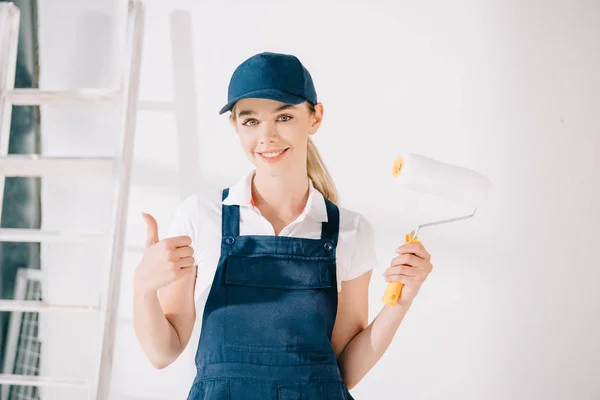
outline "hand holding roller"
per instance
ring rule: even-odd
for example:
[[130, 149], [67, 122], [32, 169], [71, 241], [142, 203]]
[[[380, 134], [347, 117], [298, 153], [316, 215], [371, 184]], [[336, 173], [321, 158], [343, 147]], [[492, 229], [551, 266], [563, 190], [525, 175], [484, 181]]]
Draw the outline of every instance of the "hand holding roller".
[[[480, 204], [487, 198], [487, 194], [491, 186], [489, 179], [478, 173], [463, 167], [448, 164], [422, 156], [413, 154], [408, 154], [395, 159], [392, 169], [392, 173], [397, 183], [408, 189], [426, 193], [461, 203], [473, 208], [473, 212], [467, 215], [423, 224], [418, 226], [416, 230], [405, 236], [405, 243], [412, 243], [423, 244], [418, 238], [418, 234], [421, 228], [463, 220], [473, 217]], [[382, 301], [386, 304], [392, 306], [396, 305], [401, 296], [403, 284], [399, 282], [390, 282], [385, 291]]]
[[[383, 297], [383, 302], [388, 305], [396, 305], [401, 295], [404, 284], [400, 282], [390, 282], [387, 287]], [[414, 244], [422, 244], [422, 242], [415, 237], [413, 232], [405, 235], [405, 244], [409, 243]]]

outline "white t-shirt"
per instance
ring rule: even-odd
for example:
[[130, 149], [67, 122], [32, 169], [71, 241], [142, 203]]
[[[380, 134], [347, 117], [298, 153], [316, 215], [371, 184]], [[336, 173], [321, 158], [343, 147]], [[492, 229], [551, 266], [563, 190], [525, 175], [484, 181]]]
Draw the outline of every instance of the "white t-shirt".
[[[197, 320], [201, 318], [209, 291], [216, 271], [220, 255], [222, 234], [222, 205], [240, 205], [240, 235], [274, 235], [273, 226], [261, 214], [258, 208], [254, 207], [251, 200], [251, 184], [254, 171], [252, 171], [230, 188], [228, 197], [222, 202], [222, 191], [218, 190], [194, 194], [184, 199], [177, 208], [168, 233], [169, 237], [187, 235], [191, 237], [195, 260], [198, 266], [195, 293]], [[337, 289], [341, 292], [341, 282], [354, 279], [377, 266], [377, 260], [374, 231], [368, 220], [360, 214], [338, 206], [340, 216], [338, 242], [336, 249], [337, 269]], [[305, 208], [299, 217], [280, 232], [280, 236], [296, 237], [314, 239], [320, 238], [322, 229], [321, 222], [327, 221], [326, 203], [323, 196], [309, 180], [309, 197]]]

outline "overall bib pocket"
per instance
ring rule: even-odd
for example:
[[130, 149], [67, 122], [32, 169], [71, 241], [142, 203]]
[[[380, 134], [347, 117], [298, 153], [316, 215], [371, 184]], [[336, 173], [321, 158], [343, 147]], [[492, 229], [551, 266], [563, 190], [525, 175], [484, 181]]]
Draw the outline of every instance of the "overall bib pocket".
[[259, 352], [307, 350], [314, 351], [326, 351], [328, 343], [326, 333], [326, 322], [331, 317], [325, 306], [328, 302], [329, 292], [336, 287], [330, 272], [334, 261], [327, 259], [314, 259], [289, 256], [246, 256], [230, 255], [226, 261], [224, 282], [226, 290], [225, 325], [225, 347], [236, 350]]

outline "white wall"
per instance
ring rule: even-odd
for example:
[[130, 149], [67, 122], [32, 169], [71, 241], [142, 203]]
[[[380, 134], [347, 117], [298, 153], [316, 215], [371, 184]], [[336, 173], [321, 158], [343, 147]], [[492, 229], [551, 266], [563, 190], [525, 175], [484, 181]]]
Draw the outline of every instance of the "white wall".
[[[173, 100], [174, 94], [168, 14], [175, 7], [191, 11], [192, 20], [196, 117], [177, 127], [174, 114], [140, 112], [127, 236], [128, 246], [142, 246], [146, 229], [139, 211], [152, 212], [164, 233], [178, 201], [196, 189], [222, 187], [235, 181], [249, 167], [224, 116], [216, 114], [226, 99], [227, 84], [233, 68], [250, 55], [264, 50], [296, 53], [312, 73], [326, 114], [323, 126], [315, 139], [341, 192], [343, 205], [366, 214], [376, 226], [381, 264], [375, 267], [370, 294], [371, 319], [378, 313], [385, 284], [381, 276], [404, 233], [449, 209], [395, 188], [389, 174], [391, 162], [401, 152], [414, 152], [477, 170], [489, 176], [494, 184], [490, 199], [472, 220], [422, 231], [421, 237], [432, 254], [435, 268], [386, 354], [352, 393], [358, 400], [398, 396], [408, 399], [582, 399], [600, 398], [597, 361], [600, 356], [600, 305], [596, 288], [600, 269], [593, 250], [600, 235], [600, 161], [595, 157], [600, 145], [600, 79], [600, 3], [589, 1], [429, 1], [181, 2], [149, 2], [141, 98], [145, 100]], [[65, 1], [40, 4], [41, 77], [43, 87], [105, 86], [114, 82], [118, 66], [115, 54], [125, 9], [117, 2]], [[191, 347], [176, 365], [162, 371], [151, 370], [134, 338], [131, 323], [131, 277], [140, 254], [126, 253], [114, 386], [115, 398], [185, 398], [191, 378]], [[109, 153], [115, 137], [106, 118], [110, 111], [45, 109], [42, 123], [46, 152]], [[55, 246], [44, 253], [48, 299], [89, 299], [100, 263], [98, 249]], [[69, 321], [68, 335], [57, 327], [54, 315], [45, 327], [45, 372], [62, 376], [91, 373], [89, 359], [93, 337], [91, 323], [77, 331], [71, 315], [59, 321]], [[101, 201], [89, 189], [48, 184], [44, 196], [44, 223], [48, 228], [62, 224], [98, 229], [106, 226]]]
[[[82, 87], [102, 88], [114, 86], [118, 79], [118, 49], [120, 28], [123, 24], [124, 10], [115, 2], [39, 1], [39, 17], [40, 87], [44, 89], [74, 89]], [[49, 155], [85, 155], [94, 156], [115, 154], [118, 108], [107, 105], [71, 105], [41, 106], [42, 152]], [[92, 377], [98, 356], [100, 329], [96, 315], [76, 313], [43, 313], [40, 318], [40, 334], [42, 338], [41, 374], [54, 377], [81, 379]], [[42, 228], [50, 230], [73, 230], [87, 232], [100, 232], [108, 229], [110, 184], [109, 180], [53, 178], [42, 180]], [[44, 244], [42, 248], [42, 267], [47, 279], [42, 286], [43, 299], [53, 303], [98, 304], [100, 270], [107, 262], [106, 249], [92, 244]], [[79, 389], [45, 389], [43, 399], [83, 399], [85, 394]]]

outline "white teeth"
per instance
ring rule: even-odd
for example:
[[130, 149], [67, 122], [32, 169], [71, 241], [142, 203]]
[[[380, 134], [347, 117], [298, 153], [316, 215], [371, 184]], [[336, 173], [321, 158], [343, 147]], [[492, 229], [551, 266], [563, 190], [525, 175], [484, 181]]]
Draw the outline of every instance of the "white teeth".
[[272, 158], [277, 156], [283, 153], [283, 151], [278, 151], [280, 152], [276, 152], [262, 153], [263, 156], [267, 158]]

